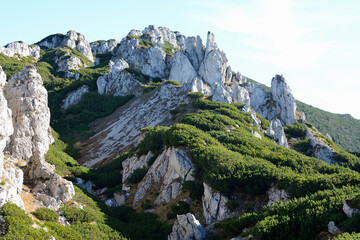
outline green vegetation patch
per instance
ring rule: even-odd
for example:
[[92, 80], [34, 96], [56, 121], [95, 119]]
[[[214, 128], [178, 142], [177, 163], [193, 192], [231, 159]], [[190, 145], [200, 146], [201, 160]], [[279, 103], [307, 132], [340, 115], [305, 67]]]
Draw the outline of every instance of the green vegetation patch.
[[59, 217], [57, 213], [53, 210], [48, 208], [47, 208], [44, 207], [36, 209], [36, 211], [32, 213], [40, 220], [53, 222], [57, 222]]
[[170, 84], [180, 87], [183, 85], [181, 83], [173, 80], [166, 80], [164, 84]]

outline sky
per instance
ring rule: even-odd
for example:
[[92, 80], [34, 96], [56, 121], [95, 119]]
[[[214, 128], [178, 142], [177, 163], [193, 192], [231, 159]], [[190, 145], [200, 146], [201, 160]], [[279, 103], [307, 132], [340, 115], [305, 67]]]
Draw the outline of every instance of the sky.
[[296, 99], [324, 110], [343, 114], [348, 113], [360, 120], [360, 13], [360, 0], [321, 0], [317, 1], [305, 0], [236, 0], [210, 1], [195, 0], [151, 1], [105, 0], [101, 1], [87, 0], [64, 0], [60, 1], [38, 0], [19, 0], [1, 2], [0, 27], [0, 47], [14, 41], [21, 40], [29, 44], [34, 43], [51, 34], [64, 33], [71, 29], [84, 34], [88, 41], [115, 39], [119, 41], [132, 29], [143, 30], [147, 25], [165, 26], [186, 36], [201, 36], [205, 45], [207, 32], [210, 31], [214, 33], [220, 49], [224, 51], [233, 70], [264, 84], [270, 86], [272, 77], [281, 73], [286, 79]]

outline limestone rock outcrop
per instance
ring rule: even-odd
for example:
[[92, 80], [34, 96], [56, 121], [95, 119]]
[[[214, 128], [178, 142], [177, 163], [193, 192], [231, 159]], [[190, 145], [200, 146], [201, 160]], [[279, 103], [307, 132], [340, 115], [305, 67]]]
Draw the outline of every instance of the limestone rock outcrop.
[[208, 33], [206, 47], [205, 56], [204, 54], [204, 59], [201, 64], [199, 70], [199, 74], [204, 80], [207, 83], [211, 86], [217, 85], [218, 83], [221, 87], [224, 83], [229, 81], [231, 77], [231, 72], [229, 78], [226, 70], [228, 70], [227, 63], [227, 59], [224, 52], [219, 50], [215, 41], [215, 37], [213, 33], [209, 32]]
[[33, 66], [27, 66], [19, 73], [15, 74], [10, 78], [5, 86], [4, 91], [5, 98], [7, 98], [8, 106], [12, 111], [12, 120], [14, 128], [14, 132], [8, 145], [8, 149], [14, 158], [22, 159], [29, 162], [32, 158], [36, 159], [43, 158], [44, 154], [48, 151], [49, 146], [53, 141], [50, 126], [50, 111], [47, 104], [47, 92], [43, 85], [41, 77]]
[[14, 57], [17, 55], [21, 57], [26, 57], [31, 56], [35, 58], [37, 61], [40, 57], [40, 47], [36, 45], [32, 45], [30, 46], [27, 44], [23, 42], [14, 42], [8, 44], [4, 47], [0, 47], [0, 52], [9, 57]]
[[285, 202], [289, 201], [289, 196], [285, 190], [283, 189], [279, 189], [275, 187], [271, 187], [267, 192], [268, 196], [269, 196], [269, 200], [267, 204], [269, 206], [274, 204], [278, 202]]
[[66, 45], [78, 51], [88, 58], [89, 60], [93, 62], [94, 60], [91, 48], [89, 42], [85, 40], [85, 36], [81, 34], [71, 30], [72, 31], [68, 31], [66, 35], [59, 34], [51, 35], [45, 38], [36, 44], [40, 46], [41, 47], [45, 47], [49, 49], [59, 47], [65, 47]]
[[270, 121], [270, 125], [267, 134], [269, 136], [273, 138], [278, 145], [285, 147], [289, 147], [286, 136], [285, 135], [283, 127], [279, 119], [278, 119]]
[[171, 234], [168, 236], [168, 240], [201, 240], [206, 239], [205, 229], [201, 226], [200, 222], [196, 219], [194, 215], [190, 213], [185, 214], [187, 215], [177, 215], [177, 219], [174, 223]]
[[334, 235], [340, 232], [340, 230], [336, 225], [334, 221], [330, 221], [328, 224], [328, 232], [332, 234], [333, 235]]
[[125, 183], [126, 179], [137, 169], [147, 167], [149, 159], [154, 156], [150, 151], [148, 154], [140, 156], [139, 157], [135, 155], [129, 158], [122, 162], [123, 171], [122, 176], [122, 182]]
[[119, 43], [119, 42], [113, 39], [105, 41], [99, 41], [91, 42], [90, 45], [91, 49], [93, 54], [100, 53], [104, 54], [110, 52], [112, 52]]
[[9, 161], [6, 160], [4, 165], [4, 169], [2, 171], [0, 175], [4, 185], [0, 186], [0, 206], [1, 206], [7, 202], [11, 202], [24, 209], [24, 205], [23, 201], [21, 197], [21, 193], [23, 182], [23, 171], [19, 168], [13, 163]]
[[142, 93], [141, 83], [136, 80], [134, 76], [125, 70], [125, 69], [129, 67], [128, 63], [122, 59], [117, 59], [114, 61], [110, 60], [109, 65], [109, 73], [102, 76], [98, 78], [97, 82], [98, 92], [101, 94], [111, 94], [115, 96], [121, 96], [130, 94], [139, 95]]
[[282, 119], [283, 120], [285, 124], [294, 124], [296, 121], [296, 103], [294, 98], [292, 94], [292, 92], [285, 79], [282, 75], [276, 75], [272, 80], [271, 84], [271, 88], [272, 96], [275, 102], [277, 103], [281, 110], [280, 113], [280, 119]]
[[355, 214], [360, 214], [360, 210], [355, 208], [352, 208], [348, 202], [352, 200], [345, 199], [344, 201], [343, 208], [344, 213], [346, 214], [348, 218], [350, 218]]
[[155, 161], [149, 169], [143, 180], [139, 183], [133, 202], [134, 208], [146, 195], [151, 186], [157, 183], [161, 183], [160, 192], [154, 203], [157, 205], [164, 202], [168, 202], [173, 199], [174, 199], [181, 193], [182, 189], [182, 183], [185, 181], [193, 180], [192, 174], [194, 167], [188, 155], [188, 152], [184, 149], [171, 147], [163, 151], [163, 153], [159, 155]]
[[[62, 56], [56, 59], [55, 63], [58, 65], [57, 72], [63, 72], [61, 71], [67, 72], [70, 70], [79, 70], [81, 66], [82, 67], [87, 67], [87, 65], [82, 62], [78, 57], [74, 56], [70, 56], [70, 55], [71, 54], [67, 53]], [[68, 75], [66, 76], [71, 76], [72, 74]]]
[[175, 48], [179, 47], [178, 45], [177, 38], [176, 34], [169, 29], [165, 27], [157, 27], [153, 25], [150, 25], [143, 30], [141, 35], [143, 35], [148, 41], [152, 42], [157, 45], [162, 45], [166, 42], [170, 43]]
[[81, 99], [83, 95], [89, 92], [89, 86], [85, 85], [83, 85], [72, 92], [67, 94], [66, 98], [62, 101], [62, 105], [61, 108], [66, 109], [80, 102]]
[[138, 38], [131, 38], [132, 35], [128, 35], [128, 37], [124, 38], [121, 42], [120, 46], [117, 48], [116, 55], [123, 58], [127, 62], [131, 68], [140, 70], [144, 74], [148, 75], [152, 77], [158, 77], [162, 78], [169, 75], [169, 69], [166, 62], [166, 54], [162, 46], [157, 44], [153, 46], [146, 47], [142, 47], [141, 43]]
[[248, 83], [245, 87], [248, 91], [250, 95], [250, 104], [254, 109], [254, 110], [267, 119], [271, 121], [277, 118], [284, 124], [292, 124], [296, 122], [296, 103], [291, 91], [285, 79], [282, 75], [277, 75], [272, 79], [271, 88], [271, 92], [267, 92], [260, 84], [256, 84]]
[[310, 145], [313, 158], [314, 157], [330, 164], [335, 164], [336, 162], [335, 158], [336, 152], [329, 144], [325, 142], [322, 138], [316, 137], [315, 133], [308, 129], [305, 138], [310, 140]]
[[204, 184], [204, 194], [202, 199], [203, 209], [203, 214], [205, 218], [207, 224], [210, 224], [216, 221], [220, 221], [225, 219], [226, 218], [230, 217], [230, 211], [226, 206], [228, 199], [227, 197], [223, 195], [219, 192], [215, 191], [209, 186], [205, 183]]
[[44, 155], [48, 150], [50, 145], [53, 141], [50, 125], [50, 111], [47, 105], [47, 92], [43, 85], [41, 77], [33, 66], [25, 66], [21, 72], [12, 76], [5, 86], [4, 90], [5, 98], [7, 99], [9, 108], [12, 110], [12, 120], [14, 128], [14, 132], [7, 147], [13, 158], [21, 159], [27, 162], [26, 177], [33, 181], [35, 185], [34, 192], [35, 196], [46, 206], [56, 209], [60, 207], [61, 202], [70, 200], [75, 193], [72, 183], [61, 178], [58, 174], [54, 173], [55, 167], [45, 161]]

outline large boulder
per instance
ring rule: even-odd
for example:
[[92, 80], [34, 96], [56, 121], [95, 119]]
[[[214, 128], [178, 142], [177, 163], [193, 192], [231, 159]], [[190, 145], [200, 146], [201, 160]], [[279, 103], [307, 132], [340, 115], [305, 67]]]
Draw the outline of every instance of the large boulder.
[[194, 215], [190, 213], [185, 214], [187, 215], [177, 215], [177, 219], [174, 223], [171, 234], [168, 236], [168, 240], [201, 240], [206, 239], [205, 229], [201, 226], [200, 222], [196, 219]]
[[37, 61], [40, 57], [40, 47], [36, 45], [30, 46], [27, 44], [23, 42], [15, 42], [7, 44], [5, 47], [0, 47], [0, 52], [9, 57], [14, 57], [17, 55], [21, 57], [26, 57], [31, 56], [35, 58]]
[[171, 200], [176, 198], [182, 191], [182, 185], [185, 181], [194, 180], [192, 175], [194, 167], [189, 157], [188, 152], [184, 149], [176, 148], [172, 147], [163, 151], [155, 161], [150, 168], [144, 178], [139, 184], [133, 201], [134, 208], [146, 195], [151, 186], [158, 183], [161, 183], [159, 194], [154, 203], [158, 205], [164, 202], [168, 202]]
[[267, 192], [269, 199], [267, 206], [270, 206], [277, 203], [281, 202], [285, 202], [289, 201], [289, 196], [287, 192], [283, 189], [279, 189], [275, 187], [271, 187]]
[[214, 190], [209, 186], [205, 183], [204, 184], [204, 196], [202, 197], [203, 211], [204, 216], [207, 224], [210, 224], [216, 221], [220, 221], [225, 219], [226, 218], [230, 217], [230, 211], [227, 207], [226, 205], [228, 201], [228, 198], [219, 192]]
[[81, 34], [71, 30], [72, 31], [68, 31], [66, 35], [59, 34], [51, 35], [45, 38], [36, 44], [41, 47], [45, 47], [49, 49], [59, 47], [63, 47], [68, 46], [78, 51], [88, 58], [89, 60], [93, 62], [94, 60], [91, 48], [89, 42], [85, 40], [85, 36]]
[[269, 128], [267, 132], [267, 135], [273, 138], [278, 145], [285, 147], [289, 147], [286, 136], [285, 135], [283, 127], [279, 119], [271, 120]]

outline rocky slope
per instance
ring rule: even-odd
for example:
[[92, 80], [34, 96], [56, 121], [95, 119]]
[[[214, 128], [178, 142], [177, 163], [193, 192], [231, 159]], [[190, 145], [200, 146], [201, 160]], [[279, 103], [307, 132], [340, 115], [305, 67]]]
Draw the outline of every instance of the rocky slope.
[[[120, 232], [133, 239], [250, 239], [313, 239], [320, 236], [334, 237], [341, 231], [359, 231], [341, 211], [346, 197], [355, 198], [359, 191], [360, 177], [360, 159], [344, 151], [309, 123], [304, 113], [297, 112], [297, 103], [283, 75], [275, 75], [269, 89], [251, 81], [230, 67], [225, 53], [218, 48], [214, 34], [208, 32], [205, 46], [200, 36], [188, 37], [164, 27], [150, 26], [141, 31], [133, 30], [119, 42], [113, 40], [88, 43], [82, 34], [70, 30], [66, 35], [58, 34], [47, 37], [33, 46], [17, 43], [11, 44], [0, 50], [20, 66], [29, 55], [38, 60], [10, 77], [6, 83], [4, 72], [0, 69], [0, 109], [0, 175], [2, 182], [0, 188], [0, 205], [12, 202], [28, 211], [28, 200], [23, 196], [33, 195], [36, 208], [42, 206], [55, 210], [55, 216], [61, 216], [61, 233], [80, 236], [90, 228], [96, 239], [121, 239]], [[66, 176], [105, 204], [96, 203], [60, 176]], [[57, 239], [62, 239], [58, 225], [46, 224], [48, 234]], [[61, 135], [51, 131], [50, 123]], [[347, 213], [353, 208], [344, 205]]]

